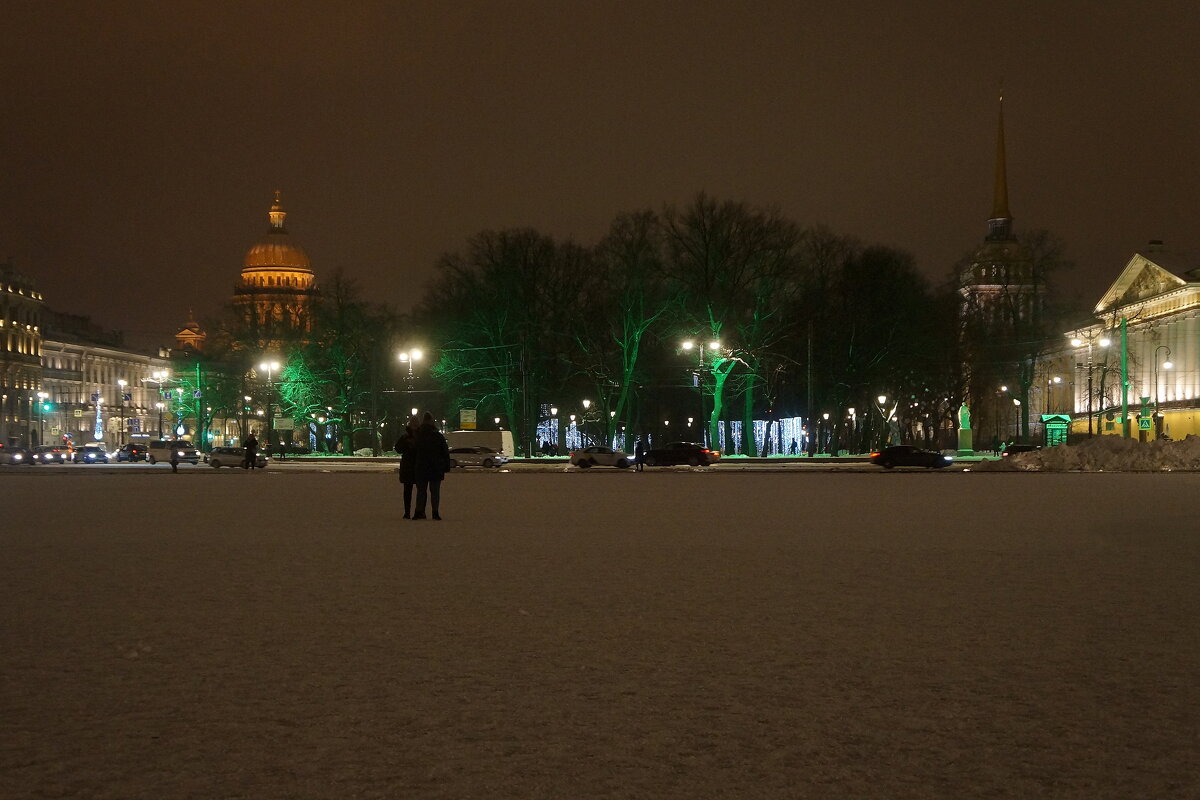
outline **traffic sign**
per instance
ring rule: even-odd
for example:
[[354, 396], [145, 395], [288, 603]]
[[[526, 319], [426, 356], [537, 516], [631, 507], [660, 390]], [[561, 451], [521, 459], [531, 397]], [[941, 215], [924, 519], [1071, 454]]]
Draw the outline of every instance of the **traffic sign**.
[[1152, 420], [1149, 418], [1138, 418], [1138, 424], [1139, 430], [1143, 430], [1148, 431], [1152, 429]]

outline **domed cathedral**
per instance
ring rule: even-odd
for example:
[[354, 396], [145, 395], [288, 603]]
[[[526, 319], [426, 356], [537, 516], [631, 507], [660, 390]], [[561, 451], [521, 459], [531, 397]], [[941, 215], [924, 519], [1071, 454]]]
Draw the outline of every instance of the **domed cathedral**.
[[1022, 422], [1022, 403], [1033, 383], [1033, 367], [1040, 342], [1045, 288], [1035, 268], [1031, 249], [1019, 242], [1014, 232], [1008, 197], [1003, 97], [1000, 98], [996, 148], [993, 207], [984, 241], [958, 271], [958, 286], [961, 299], [960, 316], [964, 361], [965, 401], [974, 417], [974, 446], [986, 449], [992, 445], [1012, 440], [1028, 430], [1028, 420]]
[[318, 291], [309, 258], [302, 247], [291, 240], [285, 225], [286, 214], [281, 203], [281, 194], [277, 189], [269, 214], [269, 226], [265, 236], [253, 245], [244, 257], [240, 283], [234, 290], [233, 306], [246, 330], [264, 346], [305, 338], [311, 328], [311, 308]]

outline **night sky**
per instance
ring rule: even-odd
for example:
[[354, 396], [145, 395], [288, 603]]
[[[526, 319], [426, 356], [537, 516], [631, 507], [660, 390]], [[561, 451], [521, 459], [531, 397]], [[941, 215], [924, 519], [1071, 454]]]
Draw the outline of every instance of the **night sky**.
[[1191, 3], [897, 2], [515, 2], [464, 0], [448, 3], [8, 2], [3, 5], [0, 96], [0, 252], [35, 279], [50, 305], [126, 331], [133, 343], [169, 343], [191, 308], [202, 318], [213, 314], [232, 292], [246, 249], [265, 232], [272, 192], [281, 189], [292, 237], [308, 251], [319, 280], [341, 266], [372, 298], [406, 310], [419, 298], [439, 256], [482, 229], [524, 225], [591, 244], [617, 212], [687, 202], [697, 191], [777, 207], [801, 224], [824, 223], [839, 232], [910, 250], [926, 273], [940, 280], [957, 257], [981, 242], [991, 207], [997, 95], [1005, 90], [1010, 196], [1016, 231], [1045, 227], [1066, 239], [1079, 296], [1093, 303], [1137, 248], [1153, 237], [1200, 261], [1200, 91], [1200, 15]]

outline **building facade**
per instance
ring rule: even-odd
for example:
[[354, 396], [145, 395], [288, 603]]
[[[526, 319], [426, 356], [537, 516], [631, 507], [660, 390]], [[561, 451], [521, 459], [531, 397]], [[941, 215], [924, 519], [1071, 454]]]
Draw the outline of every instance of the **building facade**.
[[1145, 441], [1161, 438], [1180, 439], [1190, 434], [1200, 435], [1200, 268], [1167, 252], [1160, 242], [1154, 242], [1134, 255], [1094, 308], [1095, 323], [1064, 333], [1061, 347], [1046, 358], [1040, 371], [1044, 385], [1039, 413], [1063, 413], [1070, 416], [1071, 433], [1076, 437], [1091, 435], [1125, 435]]
[[124, 347], [121, 336], [101, 329], [85, 317], [49, 311], [41, 356], [43, 409], [37, 421], [37, 434], [32, 440], [50, 443], [68, 441], [77, 444], [101, 441], [111, 450], [126, 443], [157, 436], [160, 412], [167, 412], [163, 422], [169, 428], [170, 402], [162, 397], [169, 379], [170, 362], [165, 353], [149, 354]]
[[44, 311], [44, 300], [31, 279], [19, 273], [11, 263], [0, 263], [0, 443], [8, 446], [29, 445], [36, 430], [35, 422], [41, 409], [38, 396], [41, 386], [42, 318]]

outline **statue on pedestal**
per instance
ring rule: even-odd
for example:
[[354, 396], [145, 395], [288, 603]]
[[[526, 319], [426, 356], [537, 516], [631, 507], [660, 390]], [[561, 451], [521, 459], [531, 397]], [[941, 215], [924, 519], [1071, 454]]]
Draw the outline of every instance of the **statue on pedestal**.
[[958, 433], [958, 456], [970, 456], [974, 455], [973, 444], [973, 434], [970, 427], [970, 413], [967, 405], [963, 402], [958, 411], [959, 426]]

